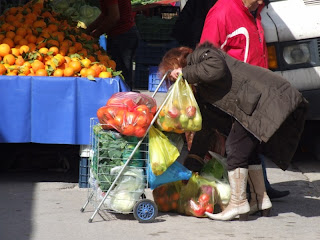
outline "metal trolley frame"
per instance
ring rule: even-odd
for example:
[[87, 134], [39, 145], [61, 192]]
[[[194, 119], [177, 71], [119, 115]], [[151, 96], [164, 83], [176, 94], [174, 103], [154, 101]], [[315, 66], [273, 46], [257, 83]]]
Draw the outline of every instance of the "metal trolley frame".
[[[165, 99], [161, 105], [158, 109], [155, 115], [147, 129], [145, 135], [141, 138], [139, 140], [136, 144], [130, 155], [125, 162], [121, 167], [119, 171], [116, 175], [110, 186], [107, 191], [103, 196], [103, 197], [95, 208], [95, 210], [88, 222], [91, 223], [96, 214], [97, 214], [108, 197], [116, 186], [120, 179], [128, 168], [131, 160], [133, 159], [134, 154], [138, 151], [140, 147], [146, 144], [146, 138], [152, 125], [153, 125], [157, 118], [160, 112], [173, 92], [169, 91]], [[158, 209], [156, 204], [152, 200], [146, 199], [143, 192], [140, 197], [136, 202], [131, 212], [138, 221], [142, 223], [149, 222], [153, 222], [156, 217], [158, 213]], [[92, 186], [86, 202], [80, 211], [83, 212], [87, 206], [93, 199], [96, 193], [96, 189], [92, 189]], [[155, 97], [156, 94], [167, 76], [170, 72], [168, 71], [163, 77], [151, 97]], [[93, 136], [94, 134], [91, 128], [91, 143], [94, 141]], [[146, 182], [145, 186], [148, 187], [148, 183], [147, 174], [146, 175]], [[148, 160], [148, 156], [147, 158], [141, 159], [142, 160]], [[92, 118], [91, 121], [95, 121]], [[90, 156], [91, 159], [94, 156]], [[116, 211], [111, 211], [112, 212], [118, 212]], [[92, 164], [89, 165], [92, 167]], [[126, 212], [124, 213], [128, 213], [130, 212]]]

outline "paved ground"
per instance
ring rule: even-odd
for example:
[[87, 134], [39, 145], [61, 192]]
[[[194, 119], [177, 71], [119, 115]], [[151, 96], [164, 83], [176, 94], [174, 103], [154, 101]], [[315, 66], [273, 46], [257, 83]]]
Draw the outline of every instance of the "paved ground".
[[[133, 215], [115, 214], [106, 213], [102, 211], [94, 217], [93, 223], [88, 223], [88, 219], [92, 216], [94, 208], [89, 204], [82, 214], [80, 210], [87, 198], [87, 189], [79, 188], [77, 183], [70, 181], [70, 176], [66, 178], [66, 174], [50, 172], [29, 172], [23, 171], [5, 172], [0, 175], [0, 240], [72, 240], [93, 239], [97, 240], [116, 239], [216, 239], [226, 240], [231, 239], [290, 239], [297, 240], [306, 239], [311, 240], [320, 238], [320, 162], [316, 162], [307, 157], [295, 160], [292, 166], [285, 172], [275, 167], [272, 163], [268, 162], [268, 169], [269, 179], [276, 189], [289, 189], [292, 193], [287, 197], [273, 202], [272, 217], [264, 218], [256, 216], [250, 216], [249, 222], [241, 222], [237, 221], [225, 222], [214, 221], [206, 218], [189, 217], [176, 214], [159, 213], [154, 223], [146, 224], [140, 224], [134, 219]], [[152, 198], [151, 192], [147, 189], [147, 197]]]

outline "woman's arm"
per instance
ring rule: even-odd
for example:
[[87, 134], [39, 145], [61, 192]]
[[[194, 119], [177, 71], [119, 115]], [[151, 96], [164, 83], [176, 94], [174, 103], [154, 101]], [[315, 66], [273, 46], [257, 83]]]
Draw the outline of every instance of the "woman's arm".
[[216, 81], [221, 80], [227, 77], [230, 77], [229, 69], [222, 54], [217, 49], [211, 48], [199, 48], [194, 51], [190, 56], [189, 61], [187, 66], [182, 69], [182, 73], [185, 79], [191, 84], [203, 82], [209, 84], [215, 84]]

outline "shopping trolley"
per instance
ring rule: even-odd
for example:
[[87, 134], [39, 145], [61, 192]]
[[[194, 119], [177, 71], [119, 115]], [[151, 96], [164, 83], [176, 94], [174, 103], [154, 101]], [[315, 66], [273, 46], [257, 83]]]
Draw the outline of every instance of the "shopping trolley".
[[[90, 118], [90, 125], [91, 146], [90, 155], [90, 176], [88, 181], [90, 186], [89, 190], [88, 199], [80, 211], [83, 212], [89, 203], [92, 203], [95, 209], [94, 213], [88, 221], [91, 223], [96, 215], [102, 208], [108, 212], [121, 213], [126, 214], [133, 213], [135, 219], [142, 223], [153, 222], [159, 212], [157, 206], [152, 200], [145, 198], [144, 189], [148, 187], [148, 176], [147, 172], [148, 160], [148, 144], [147, 137], [150, 129], [156, 120], [160, 112], [171, 95], [169, 91], [166, 97], [160, 107], [159, 107], [144, 136], [136, 141], [132, 138], [124, 136], [114, 148], [123, 146], [123, 149], [128, 150], [127, 154], [127, 158], [123, 159], [116, 154], [117, 149], [114, 149], [115, 153], [108, 156], [104, 151], [108, 151], [107, 139], [116, 140], [121, 138], [120, 134], [113, 131], [109, 131], [103, 130], [101, 125], [96, 118]], [[152, 95], [154, 98], [169, 72], [169, 70], [163, 77], [158, 86]], [[131, 177], [135, 182], [134, 186], [120, 184], [127, 181]], [[109, 165], [111, 161], [115, 164], [121, 162], [121, 165], [112, 167]], [[127, 145], [131, 148], [126, 149]]]

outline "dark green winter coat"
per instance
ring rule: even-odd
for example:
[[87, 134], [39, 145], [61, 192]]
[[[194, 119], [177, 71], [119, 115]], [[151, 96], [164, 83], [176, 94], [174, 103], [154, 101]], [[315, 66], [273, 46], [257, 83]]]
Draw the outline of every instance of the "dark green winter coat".
[[[302, 97], [301, 93], [297, 90], [284, 78], [270, 70], [244, 63], [231, 57], [222, 51], [212, 46], [211, 44], [205, 43], [197, 48], [194, 52], [189, 55], [187, 59], [187, 66], [182, 69], [182, 73], [184, 77], [188, 82], [196, 85], [197, 96], [200, 101], [209, 103], [231, 116], [239, 122], [263, 144], [264, 154], [272, 159], [282, 170], [286, 170], [295, 152], [304, 126], [307, 106], [307, 101]], [[217, 114], [217, 121], [222, 121]]]

